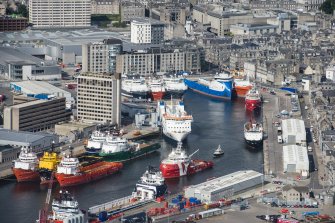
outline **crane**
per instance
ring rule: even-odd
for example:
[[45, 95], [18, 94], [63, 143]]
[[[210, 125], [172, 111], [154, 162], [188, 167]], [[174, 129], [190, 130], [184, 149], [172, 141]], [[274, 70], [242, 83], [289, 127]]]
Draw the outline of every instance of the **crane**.
[[40, 211], [39, 216], [39, 223], [47, 223], [48, 212], [52, 189], [54, 177], [55, 172], [53, 171], [51, 175], [48, 187], [48, 190], [45, 203], [43, 207]]

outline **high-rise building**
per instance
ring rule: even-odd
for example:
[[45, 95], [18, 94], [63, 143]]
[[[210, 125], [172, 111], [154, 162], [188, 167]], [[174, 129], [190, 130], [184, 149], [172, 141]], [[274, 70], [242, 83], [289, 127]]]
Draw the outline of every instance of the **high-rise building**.
[[35, 28], [60, 28], [83, 27], [89, 27], [91, 24], [91, 0], [34, 0], [29, 0], [29, 20]]
[[102, 73], [106, 72], [113, 73], [116, 71], [116, 56], [120, 54], [122, 50], [122, 41], [118, 39], [107, 39], [102, 42], [100, 42], [85, 44], [82, 47], [82, 72]]
[[158, 20], [147, 18], [136, 18], [131, 21], [131, 42], [133, 43], [146, 44], [159, 44], [163, 42], [164, 42], [164, 28], [165, 24], [162, 22]]
[[121, 74], [101, 73], [97, 74], [93, 73], [84, 73], [77, 77], [77, 116], [79, 120], [89, 123], [114, 124], [120, 125], [121, 119]]

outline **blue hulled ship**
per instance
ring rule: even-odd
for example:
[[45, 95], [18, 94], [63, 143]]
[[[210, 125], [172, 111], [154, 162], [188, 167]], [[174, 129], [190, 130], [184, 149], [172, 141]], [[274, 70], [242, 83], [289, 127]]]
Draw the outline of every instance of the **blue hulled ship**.
[[206, 95], [210, 97], [221, 99], [226, 99], [231, 100], [234, 95], [234, 90], [233, 79], [229, 74], [225, 73], [220, 73], [222, 74], [215, 75], [213, 79], [209, 80], [204, 79], [199, 77], [198, 81], [194, 81], [186, 79], [184, 80], [186, 85], [191, 89], [196, 92]]

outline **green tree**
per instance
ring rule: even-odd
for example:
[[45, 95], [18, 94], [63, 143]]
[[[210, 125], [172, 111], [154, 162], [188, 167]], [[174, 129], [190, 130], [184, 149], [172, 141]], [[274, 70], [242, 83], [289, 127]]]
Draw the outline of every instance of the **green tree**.
[[26, 6], [21, 4], [19, 4], [17, 9], [17, 13], [21, 15], [22, 16], [27, 18], [28, 16], [28, 11]]
[[329, 14], [333, 14], [333, 13], [335, 9], [335, 0], [326, 0], [320, 7], [320, 8], [324, 13]]

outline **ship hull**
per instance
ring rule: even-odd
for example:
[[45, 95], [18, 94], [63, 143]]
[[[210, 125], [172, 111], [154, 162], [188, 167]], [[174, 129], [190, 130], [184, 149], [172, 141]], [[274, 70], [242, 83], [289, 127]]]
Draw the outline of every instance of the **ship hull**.
[[127, 151], [112, 153], [99, 153], [99, 157], [100, 155], [103, 159], [104, 160], [110, 162], [122, 162], [138, 158], [154, 152], [158, 150], [160, 148], [160, 144], [156, 143], [155, 144], [149, 145], [143, 148], [142, 148], [138, 151]]
[[85, 147], [85, 150], [87, 154], [91, 154], [94, 155], [99, 153], [100, 151], [101, 153], [101, 149], [93, 148], [91, 148]]
[[251, 111], [256, 110], [261, 108], [261, 101], [259, 100], [246, 100], [245, 102], [245, 106], [246, 110], [247, 110]]
[[227, 100], [231, 100], [232, 98], [233, 93], [233, 89], [226, 88], [224, 91], [218, 91], [210, 89], [209, 87], [198, 83], [198, 82], [185, 79], [184, 81], [188, 88], [196, 92], [213, 98]]
[[35, 182], [40, 180], [40, 177], [38, 171], [31, 170], [27, 170], [15, 168], [13, 168], [13, 172], [17, 180], [17, 182]]
[[214, 164], [210, 161], [194, 160], [192, 160], [192, 162], [187, 168], [182, 162], [180, 165], [176, 164], [164, 164], [164, 162], [160, 165], [160, 169], [162, 173], [162, 175], [165, 179], [176, 178], [183, 177], [181, 176], [191, 175], [209, 168], [212, 168]]
[[169, 132], [163, 128], [163, 131], [164, 135], [171, 139], [176, 140], [178, 142], [180, 142], [184, 140], [190, 133], [191, 132], [185, 132], [181, 133], [175, 132]]
[[135, 92], [129, 92], [125, 90], [122, 89], [121, 91], [121, 95], [128, 98], [144, 99], [147, 99], [149, 95], [148, 92], [142, 91], [144, 92], [137, 91], [139, 92], [133, 91]]
[[[40, 180], [41, 180], [40, 184], [49, 184], [51, 179], [52, 171], [48, 169], [40, 169], [39, 172]], [[54, 179], [53, 184], [55, 181]]]
[[186, 91], [187, 90], [166, 90], [166, 91], [163, 97], [165, 99], [171, 99], [171, 97], [175, 99], [181, 99]]
[[263, 140], [251, 140], [245, 139], [245, 141], [247, 144], [248, 145], [253, 147], [257, 147], [262, 145], [263, 144]]
[[163, 98], [165, 92], [161, 91], [157, 91], [159, 92], [151, 92], [151, 99], [155, 101], [160, 100]]
[[61, 174], [56, 173], [56, 178], [58, 181], [61, 187], [68, 186], [73, 186], [82, 184], [97, 180], [117, 172], [123, 167], [122, 163], [100, 162], [90, 165], [86, 166], [82, 168], [81, 169], [81, 173], [77, 175], [73, 175]]
[[252, 87], [253, 86], [245, 86], [241, 87], [239, 86], [235, 86], [235, 90], [238, 97], [245, 97], [248, 92]]

